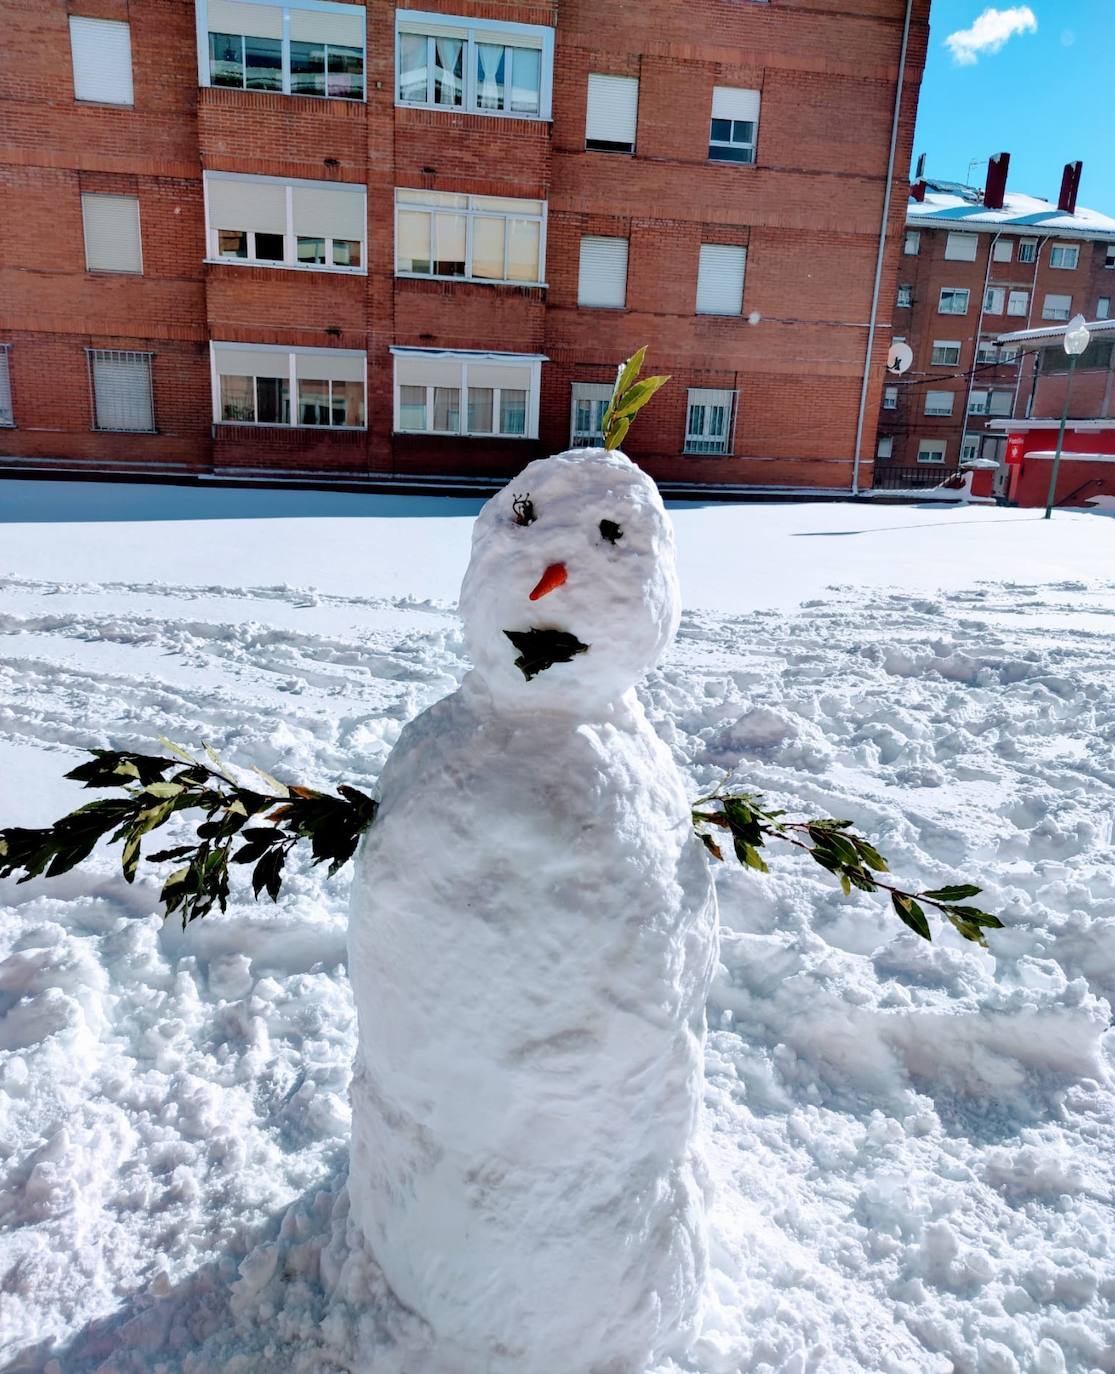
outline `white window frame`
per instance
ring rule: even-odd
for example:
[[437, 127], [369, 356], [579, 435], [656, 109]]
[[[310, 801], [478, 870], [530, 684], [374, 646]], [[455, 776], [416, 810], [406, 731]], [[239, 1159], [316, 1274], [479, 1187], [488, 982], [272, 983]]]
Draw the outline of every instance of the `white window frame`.
[[992, 256], [993, 261], [1001, 263], [1005, 262], [1010, 263], [1013, 259], [1014, 240], [1009, 238], [995, 240]]
[[[134, 109], [134, 56], [130, 20], [120, 20], [74, 14], [69, 14], [68, 23], [71, 57], [71, 72], [75, 102], [87, 104], [103, 104]], [[81, 31], [81, 26], [90, 24], [126, 30], [128, 42], [128, 55], [126, 83], [121, 82], [121, 91], [126, 86], [126, 98], [115, 99], [104, 95], [77, 94], [78, 68], [75, 60], [74, 34]], [[98, 75], [103, 77], [106, 73], [102, 65], [98, 70]]]
[[1018, 241], [1018, 263], [1028, 264], [1035, 262], [1038, 250], [1038, 240], [1034, 238], [1023, 238]]
[[[157, 432], [154, 411], [152, 352], [139, 350], [121, 350], [87, 347], [86, 351], [90, 393], [91, 430], [95, 432], [120, 433], [145, 433], [152, 434]], [[95, 377], [95, 364], [98, 359], [121, 360], [132, 362], [142, 361], [146, 366], [146, 374], [148, 393], [148, 405], [152, 424], [147, 428], [132, 428], [122, 429], [98, 423]]]
[[[547, 26], [400, 9], [395, 9], [394, 102], [398, 107], [508, 119], [519, 119], [537, 122], [551, 120], [552, 112], [554, 29]], [[497, 43], [502, 35], [505, 47], [536, 48], [540, 53], [539, 109], [537, 113], [479, 108], [477, 104], [476, 51], [478, 43]], [[402, 32], [424, 35], [428, 38], [447, 37], [459, 40], [464, 44], [464, 89], [462, 105], [440, 105], [433, 101], [434, 67], [428, 47], [427, 66], [427, 101], [404, 101], [400, 96]]]
[[883, 394], [881, 408], [885, 410], [896, 410], [898, 407], [898, 389], [897, 385], [885, 385], [883, 389]]
[[[82, 192], [80, 196], [86, 267], [86, 272], [139, 276], [143, 275], [142, 224], [139, 198], [135, 195], [93, 192]], [[125, 201], [134, 206], [136, 245], [138, 256], [138, 265], [125, 267], [95, 264], [90, 261], [89, 218], [90, 202], [105, 200]]]
[[903, 254], [909, 256], [917, 256], [920, 252], [920, 232], [916, 230], [906, 230], [905, 235], [903, 249]]
[[[970, 301], [970, 290], [966, 288], [942, 287], [940, 291], [938, 307], [938, 313], [958, 316], [967, 314]], [[963, 310], [945, 309], [944, 304], [946, 293], [952, 296], [963, 296]]]
[[896, 305], [897, 308], [907, 308], [912, 307], [913, 301], [913, 286], [909, 283], [905, 283], [898, 286]]
[[[593, 71], [588, 73], [586, 85], [586, 117], [585, 146], [587, 151], [592, 151], [630, 155], [635, 154], [638, 128], [639, 77]], [[589, 126], [593, 110], [594, 80], [598, 83], [624, 83], [624, 89], [630, 92], [630, 85], [634, 85], [635, 108], [630, 140], [590, 138]], [[596, 89], [605, 92], [608, 87], [598, 85]], [[618, 132], [613, 128], [609, 127], [608, 132]]]
[[1005, 288], [1001, 286], [988, 286], [984, 291], [983, 310], [984, 314], [1003, 314], [1005, 310], [1007, 293]]
[[1107, 269], [1115, 269], [1115, 243], [1108, 243], [1105, 247], [1105, 258], [1104, 267]]
[[[947, 417], [953, 414], [954, 393], [950, 391], [939, 391], [927, 390], [925, 394], [924, 414], [928, 416]], [[943, 398], [947, 401], [947, 405], [939, 398]]]
[[1026, 289], [1009, 289], [1008, 294], [1006, 312], [1007, 316], [1024, 317], [1028, 316], [1030, 305], [1030, 292]]
[[[988, 393], [988, 404], [987, 415], [998, 417], [1010, 417], [1014, 407], [1014, 391], [1001, 388], [991, 388]], [[997, 405], [995, 398], [1000, 398]]]
[[992, 364], [996, 365], [1002, 360], [1000, 350], [993, 337], [979, 339], [977, 344], [975, 360], [977, 364]]
[[[206, 171], [203, 175], [203, 192], [206, 244], [206, 263], [247, 267], [269, 267], [287, 270], [325, 272], [346, 275], [367, 275], [368, 244], [367, 239], [367, 188], [365, 183], [347, 183], [303, 180], [261, 175], [238, 174]], [[246, 258], [223, 256], [219, 253], [218, 233], [221, 226], [211, 225], [209, 187], [215, 181], [278, 185], [285, 187], [284, 257], [281, 261], [255, 258], [255, 230], [246, 230], [249, 252]], [[308, 189], [332, 191], [361, 197], [364, 232], [361, 241], [361, 265], [357, 267], [332, 264], [334, 242], [348, 242], [328, 235], [313, 235], [325, 240], [327, 261], [323, 263], [304, 263], [297, 260], [297, 235], [295, 231], [293, 204], [295, 187]]]
[[[15, 428], [14, 409], [14, 399], [11, 381], [10, 354], [11, 345], [6, 343], [0, 343], [0, 427], [7, 428]], [[6, 397], [6, 405], [1, 404]]]
[[[462, 198], [467, 196], [466, 207], [441, 206], [406, 202], [405, 197], [420, 188], [396, 188], [393, 230], [395, 246], [394, 273], [396, 277], [420, 280], [465, 281], [497, 287], [545, 287], [547, 235], [548, 201], [541, 200], [541, 212], [529, 211], [520, 214], [510, 211], [485, 208], [485, 201], [517, 199], [513, 197], [496, 197], [473, 195], [465, 193], [448, 193]], [[474, 225], [475, 218], [500, 219], [509, 222], [521, 220], [539, 224], [539, 281], [477, 276], [472, 274]], [[431, 217], [430, 232], [431, 262], [436, 261], [436, 214], [441, 213], [462, 216], [466, 219], [465, 274], [457, 275], [401, 271], [398, 266], [398, 218], [401, 210], [410, 213], [428, 213]], [[506, 269], [509, 262], [509, 237], [505, 230], [504, 243], [504, 264]], [[537, 198], [519, 198], [527, 205]]]
[[978, 253], [979, 238], [978, 234], [968, 232], [952, 231], [947, 234], [944, 255], [945, 260], [953, 261], [974, 262]]
[[1106, 296], [1099, 296], [1097, 302], [1095, 320], [1107, 320], [1110, 316], [1110, 312], [1111, 298]]
[[[687, 390], [683, 453], [692, 456], [707, 456], [720, 457], [732, 454], [736, 411], [736, 392], [728, 388], [691, 388]], [[720, 437], [709, 438], [703, 432], [691, 431], [691, 411], [696, 407], [708, 408], [721, 405], [727, 409], [727, 424], [722, 440], [723, 446], [712, 447], [713, 444], [720, 445]]]
[[[261, 429], [288, 430], [294, 428], [316, 433], [359, 433], [367, 430], [368, 412], [367, 355], [363, 351], [307, 347], [287, 348], [280, 344], [251, 344], [225, 340], [210, 342], [211, 393], [213, 421], [214, 425], [241, 425]], [[217, 368], [217, 355], [224, 349], [239, 351], [257, 351], [262, 354], [286, 353], [288, 360], [287, 380], [288, 384], [291, 420], [287, 422], [235, 420], [222, 419], [220, 377]], [[337, 355], [348, 357], [362, 356], [363, 360], [364, 420], [361, 425], [300, 425], [296, 421], [298, 405], [297, 390], [299, 375], [298, 359]], [[258, 374], [253, 374], [253, 406], [258, 405], [254, 383]], [[272, 373], [262, 374], [271, 377]]]
[[[630, 237], [615, 235], [581, 235], [578, 251], [578, 279], [577, 304], [579, 309], [627, 310], [627, 294], [630, 271]], [[625, 244], [623, 289], [623, 299], [617, 303], [612, 302], [602, 303], [583, 299], [584, 284], [583, 279], [584, 245], [586, 240], [603, 239], [614, 240]]]
[[[512, 353], [493, 353], [468, 350], [445, 350], [392, 346], [393, 364], [393, 431], [397, 434], [458, 438], [465, 436], [529, 440], [538, 439], [540, 400], [541, 364], [549, 359], [543, 355]], [[427, 387], [426, 412], [428, 423], [433, 424], [435, 384], [413, 383], [399, 380], [399, 360], [407, 357], [457, 361], [460, 370], [457, 388], [459, 395], [458, 408], [460, 429], [451, 431], [427, 429], [401, 429], [400, 424], [400, 392], [403, 385], [421, 385]], [[495, 428], [500, 418], [500, 387], [493, 387], [493, 430], [472, 432], [468, 428], [468, 368], [470, 363], [488, 366], [529, 367], [524, 433], [507, 434]]]
[[980, 434], [970, 434], [964, 433], [961, 442], [961, 462], [967, 462], [977, 460], [979, 456]]
[[1075, 270], [1079, 264], [1079, 245], [1074, 243], [1054, 242], [1050, 248], [1049, 264], [1051, 268], [1062, 270]]
[[970, 390], [968, 399], [967, 415], [985, 416], [989, 414], [989, 406], [990, 390], [982, 388]]
[[[366, 9], [363, 5], [351, 3], [335, 3], [331, 0], [240, 0], [241, 3], [260, 4], [268, 8], [282, 10], [281, 62], [281, 91], [257, 91], [258, 94], [280, 94], [302, 98], [325, 99], [350, 104], [366, 102], [368, 54]], [[290, 50], [291, 36], [290, 16], [292, 11], [302, 11], [364, 19], [364, 31], [362, 44], [363, 62], [361, 93], [358, 98], [292, 91]], [[199, 86], [210, 88], [208, 0], [195, 0]], [[325, 40], [322, 46], [350, 46], [333, 44]], [[237, 89], [234, 87], [213, 87], [213, 89]]]
[[916, 458], [917, 463], [924, 464], [942, 465], [946, 462], [947, 450], [947, 440], [919, 440]]
[[[934, 340], [932, 345], [931, 360], [931, 366], [950, 367], [955, 367], [959, 365], [962, 345], [960, 341], [940, 340]], [[955, 350], [956, 358], [938, 358], [938, 351]]]
[[877, 436], [876, 458], [886, 460], [892, 458], [893, 454], [893, 435]]
[[[1072, 314], [1072, 296], [1061, 293], [1046, 293], [1043, 298], [1041, 319], [1045, 320], [1060, 321], [1066, 321], [1070, 319]], [[1068, 304], [1062, 307], [1051, 306], [1051, 300], [1065, 300]]]
[[[694, 309], [695, 315], [728, 318], [737, 317], [743, 314], [742, 310], [746, 279], [747, 246], [712, 243], [700, 243], [698, 258], [698, 273]], [[740, 268], [738, 302], [734, 294], [735, 281], [731, 283], [734, 295], [729, 303], [733, 308], [702, 308], [701, 301], [703, 284], [706, 302], [710, 291], [709, 277], [715, 275], [717, 268], [715, 264], [727, 261], [730, 256], [733, 270], [737, 260]]]
[[[757, 160], [757, 145], [761, 108], [761, 91], [754, 88], [742, 87], [714, 87], [709, 120], [708, 160], [718, 163], [726, 163], [738, 166], [754, 166]], [[729, 118], [714, 113], [718, 90], [733, 94], [739, 92], [755, 97], [756, 109], [753, 119], [738, 119], [733, 116]], [[752, 126], [750, 142], [743, 140], [735, 140], [731, 135], [736, 124], [748, 124]], [[713, 137], [713, 121], [728, 122], [733, 126], [727, 139]], [[744, 157], [727, 157], [715, 155], [715, 150], [744, 150], [748, 155]]]
[[571, 388], [570, 447], [583, 447], [602, 446], [603, 437], [601, 428], [586, 430], [577, 426], [577, 409], [579, 404], [586, 403], [592, 406], [598, 418], [602, 418], [604, 410], [610, 400], [614, 387], [614, 383], [573, 382]]
[[998, 353], [998, 361], [1002, 364], [1014, 363], [1020, 355], [1020, 347], [1015, 345], [1004, 345], [999, 348]]

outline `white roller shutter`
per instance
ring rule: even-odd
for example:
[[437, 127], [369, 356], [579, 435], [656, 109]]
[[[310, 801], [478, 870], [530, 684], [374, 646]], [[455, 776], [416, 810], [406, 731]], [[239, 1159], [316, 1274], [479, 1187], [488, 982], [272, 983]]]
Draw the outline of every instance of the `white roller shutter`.
[[962, 261], [975, 261], [979, 242], [978, 235], [973, 233], [951, 232], [947, 235], [944, 257], [949, 260]]
[[594, 74], [588, 75], [588, 89], [586, 131], [586, 141], [592, 143], [619, 144], [633, 148], [636, 140], [637, 113], [639, 83], [637, 78]]
[[131, 106], [134, 102], [130, 29], [128, 22], [71, 16], [69, 22], [75, 99]]
[[363, 49], [365, 45], [365, 9], [352, 6], [352, 15], [292, 8], [290, 12], [291, 38], [295, 41], [326, 43]]
[[746, 249], [740, 246], [704, 244], [700, 246], [696, 307], [696, 313], [718, 315], [741, 315], [746, 253]]
[[349, 190], [299, 186], [293, 186], [294, 234], [313, 237], [330, 237], [363, 242], [365, 238], [366, 217], [364, 188]]
[[150, 354], [102, 350], [89, 350], [94, 398], [94, 427], [99, 430], [149, 432], [154, 430], [150, 359]]
[[9, 357], [10, 349], [9, 345], [0, 345], [0, 425], [14, 425], [14, 418], [10, 377]]
[[717, 119], [758, 122], [760, 107], [760, 91], [740, 88], [713, 87], [712, 118]]
[[459, 358], [450, 358], [395, 355], [395, 379], [397, 385], [438, 386], [458, 388], [461, 383], [461, 364]]
[[278, 39], [282, 39], [282, 9], [278, 7], [241, 3], [236, 0], [208, 0], [207, 13], [208, 30], [212, 32]]
[[139, 203], [136, 197], [100, 194], [81, 195], [87, 268], [91, 270], [142, 273]]
[[468, 383], [470, 387], [502, 388], [529, 391], [531, 380], [531, 368], [481, 363], [468, 363]]
[[240, 348], [233, 346], [214, 348], [217, 375], [280, 377], [290, 378], [289, 351]]
[[365, 356], [363, 352], [337, 351], [295, 354], [295, 369], [297, 377], [306, 379], [363, 382], [365, 377]]
[[283, 235], [286, 231], [286, 186], [278, 183], [231, 179], [209, 176], [207, 180], [210, 229], [245, 230]]
[[578, 305], [621, 308], [625, 305], [628, 256], [628, 242], [627, 238], [593, 236], [585, 236], [581, 238], [580, 255]]

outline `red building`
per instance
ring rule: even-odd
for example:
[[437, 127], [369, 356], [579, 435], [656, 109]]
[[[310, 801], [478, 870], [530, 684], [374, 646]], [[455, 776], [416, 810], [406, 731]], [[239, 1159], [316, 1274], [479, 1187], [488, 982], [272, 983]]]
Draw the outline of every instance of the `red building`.
[[514, 472], [529, 458], [593, 439], [618, 360], [648, 342], [652, 369], [673, 378], [632, 433], [631, 452], [662, 481], [828, 489], [869, 483], [886, 348], [885, 320], [896, 285], [904, 205], [887, 187], [905, 187], [930, 0], [702, 0], [601, 8], [587, 0], [428, 0], [423, 11], [325, 0], [10, 0], [6, 13], [0, 189], [0, 461], [13, 468], [358, 480], [444, 476], [464, 480]]
[[1081, 164], [1067, 165], [1056, 204], [1006, 190], [1009, 155], [1001, 154], [989, 163], [985, 188], [922, 180], [911, 189], [895, 299], [893, 338], [908, 343], [914, 355], [910, 371], [886, 379], [877, 435], [875, 486], [904, 487], [936, 484], [965, 461], [977, 458], [1005, 461], [1005, 441], [999, 419], [1026, 414], [1034, 355], [1013, 342], [997, 343], [1004, 333], [1068, 320], [1078, 312], [1091, 319], [1107, 319], [1115, 292], [1115, 219], [1077, 205]]

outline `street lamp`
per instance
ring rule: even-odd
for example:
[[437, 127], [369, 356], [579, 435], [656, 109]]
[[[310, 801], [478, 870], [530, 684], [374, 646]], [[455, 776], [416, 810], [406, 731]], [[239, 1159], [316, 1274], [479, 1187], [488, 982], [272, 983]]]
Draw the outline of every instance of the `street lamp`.
[[1073, 375], [1078, 358], [1086, 349], [1091, 339], [1084, 317], [1078, 313], [1070, 322], [1066, 330], [1063, 342], [1064, 348], [1070, 359], [1066, 383], [1066, 389], [1046, 505], [1044, 519], [1050, 519], [1053, 505], [1068, 411]]

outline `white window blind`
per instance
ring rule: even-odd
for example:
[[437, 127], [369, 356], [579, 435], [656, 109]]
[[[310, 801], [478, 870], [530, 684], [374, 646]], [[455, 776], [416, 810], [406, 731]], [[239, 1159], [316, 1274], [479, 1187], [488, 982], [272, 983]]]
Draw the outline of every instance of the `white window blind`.
[[1069, 320], [1071, 310], [1071, 296], [1051, 293], [1044, 296], [1042, 318], [1050, 320]]
[[1009, 262], [1012, 260], [1013, 248], [1013, 239], [1001, 239], [995, 243], [993, 251], [993, 260], [997, 262]]
[[395, 431], [446, 434], [499, 435], [520, 438], [537, 438], [542, 357], [510, 354], [481, 354], [464, 351], [426, 354], [393, 348], [395, 377]]
[[87, 269], [142, 274], [142, 257], [138, 198], [134, 197], [103, 194], [84, 194], [81, 196]]
[[904, 255], [918, 255], [920, 250], [920, 233], [917, 231], [907, 231], [904, 240]]
[[286, 229], [286, 190], [284, 185], [276, 183], [228, 180], [222, 178], [207, 178], [207, 187], [210, 225], [212, 229], [246, 230], [264, 233], [283, 234]]
[[991, 391], [989, 401], [989, 413], [994, 416], [1009, 416], [1013, 408], [1013, 391]]
[[581, 238], [579, 274], [578, 305], [620, 308], [625, 306], [628, 257], [628, 242], [626, 238], [596, 236], [585, 236]]
[[1096, 320], [1104, 320], [1109, 318], [1111, 301], [1110, 297], [1099, 297], [1097, 301], [1097, 306], [1095, 314]]
[[209, 32], [214, 32], [265, 38], [281, 39], [283, 14], [282, 7], [241, 3], [236, 0], [208, 0], [207, 13], [207, 24]]
[[10, 345], [0, 345], [0, 425], [9, 426], [14, 425], [14, 417], [10, 376], [10, 365], [9, 361]]
[[943, 464], [945, 460], [946, 445], [943, 441], [923, 440], [918, 443], [917, 463]]
[[949, 233], [946, 240], [945, 259], [964, 261], [975, 261], [978, 243], [978, 236], [970, 233]]
[[1004, 311], [1006, 293], [1003, 287], [988, 287], [985, 292], [984, 303], [984, 313], [1000, 314]]
[[69, 21], [75, 99], [123, 105], [134, 104], [130, 27], [127, 22], [89, 18], [71, 15]]
[[286, 182], [278, 178], [236, 177], [215, 173], [205, 173], [209, 257], [249, 265], [267, 264], [329, 270], [363, 270], [366, 233], [366, 189], [363, 185]]
[[961, 347], [959, 341], [934, 340], [931, 355], [931, 363], [935, 366], [954, 366], [959, 363]]
[[702, 244], [700, 248], [696, 302], [696, 313], [718, 315], [740, 315], [742, 310], [746, 249], [742, 246]]
[[633, 151], [635, 147], [639, 83], [637, 78], [589, 73], [588, 80], [586, 130], [586, 146], [602, 150]]
[[1025, 290], [1011, 290], [1008, 295], [1007, 314], [1013, 316], [1027, 316], [1029, 303], [1029, 293]]
[[151, 377], [151, 353], [89, 349], [88, 353], [93, 397], [93, 428], [97, 430], [136, 432], [150, 432], [154, 431]]
[[988, 413], [988, 392], [984, 390], [972, 390], [969, 396], [968, 405], [968, 414], [984, 414]]
[[364, 49], [366, 13], [363, 7], [353, 6], [352, 15], [294, 8], [290, 9], [290, 36], [293, 41], [330, 44]]
[[883, 409], [897, 409], [898, 395], [898, 390], [897, 386], [884, 386], [882, 406]]
[[289, 351], [240, 348], [232, 347], [214, 348], [217, 375], [285, 377], [289, 375], [290, 365]]
[[602, 418], [612, 395], [613, 385], [608, 383], [572, 383], [571, 447], [602, 446], [603, 441]]
[[893, 436], [882, 436], [878, 438], [877, 445], [876, 458], [888, 459], [892, 456], [893, 450]]
[[760, 92], [756, 90], [722, 87], [714, 87], [712, 102], [712, 118], [724, 120], [758, 122], [760, 111]]
[[943, 416], [952, 414], [953, 404], [953, 393], [948, 391], [927, 391], [924, 410], [925, 415], [934, 415]]
[[342, 239], [363, 241], [365, 234], [365, 197], [363, 191], [344, 191], [295, 185], [293, 189], [294, 234], [324, 236]]

